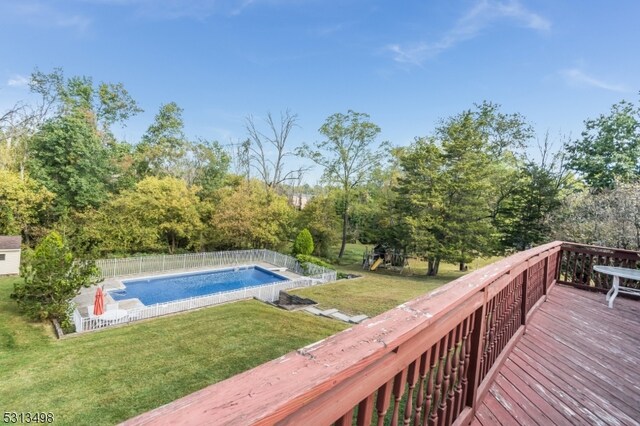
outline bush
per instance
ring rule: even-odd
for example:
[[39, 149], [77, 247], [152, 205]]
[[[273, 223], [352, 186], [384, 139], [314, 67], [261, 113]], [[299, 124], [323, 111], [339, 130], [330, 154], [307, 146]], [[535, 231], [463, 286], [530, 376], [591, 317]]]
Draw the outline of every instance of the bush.
[[313, 255], [323, 257], [329, 257], [332, 247], [339, 243], [340, 237], [341, 222], [336, 212], [334, 197], [328, 196], [314, 196], [300, 213], [297, 222], [298, 229], [308, 229], [313, 238], [314, 244], [314, 248]]
[[52, 319], [58, 319], [63, 326], [67, 326], [71, 309], [70, 300], [79, 293], [80, 288], [87, 287], [96, 282], [98, 271], [94, 262], [84, 262], [76, 261], [72, 253], [59, 234], [54, 231], [45, 238], [27, 258], [21, 269], [21, 274], [24, 279], [15, 283], [11, 298], [16, 300], [21, 310], [33, 319], [39, 320]]
[[300, 263], [303, 268], [308, 272], [307, 264], [312, 264], [326, 268], [332, 270], [336, 270], [332, 265], [325, 261], [316, 257], [309, 255], [301, 255], [303, 254], [295, 256]]
[[307, 256], [312, 254], [314, 249], [314, 243], [313, 238], [309, 230], [305, 228], [298, 234], [295, 240], [293, 247], [293, 254]]
[[[331, 264], [317, 257], [309, 255], [298, 255], [296, 257], [307, 274], [308, 272], [308, 265], [312, 264], [323, 267], [330, 270], [335, 270], [336, 268]], [[348, 278], [348, 274], [337, 271], [337, 279], [343, 279]]]

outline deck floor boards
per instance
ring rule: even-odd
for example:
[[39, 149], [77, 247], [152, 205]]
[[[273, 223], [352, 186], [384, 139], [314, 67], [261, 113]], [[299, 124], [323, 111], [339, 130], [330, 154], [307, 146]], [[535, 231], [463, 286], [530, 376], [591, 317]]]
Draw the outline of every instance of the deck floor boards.
[[578, 424], [601, 425], [640, 425], [640, 302], [617, 297], [612, 310], [607, 307], [604, 294], [586, 291], [556, 284], [547, 299], [531, 317], [524, 334], [504, 364], [477, 411], [472, 424], [485, 426], [500, 425], [574, 425]]

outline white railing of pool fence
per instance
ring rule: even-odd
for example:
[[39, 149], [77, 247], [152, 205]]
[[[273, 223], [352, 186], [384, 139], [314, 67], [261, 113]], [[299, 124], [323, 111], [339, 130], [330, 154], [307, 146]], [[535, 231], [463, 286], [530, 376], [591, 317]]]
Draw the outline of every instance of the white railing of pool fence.
[[74, 309], [72, 318], [76, 328], [76, 332], [80, 332], [84, 331], [83, 326], [83, 318], [80, 314], [78, 310], [79, 309]]
[[115, 259], [105, 259], [97, 260], [96, 264], [100, 269], [102, 278], [109, 278], [146, 273], [163, 272], [173, 270], [193, 269], [214, 266], [237, 265], [262, 261], [280, 267], [284, 267], [300, 275], [316, 275], [326, 273], [328, 269], [308, 263], [305, 270], [295, 258], [268, 250], [241, 250], [243, 251], [209, 252], [172, 255], [144, 256]]
[[77, 332], [92, 330], [118, 324], [127, 323], [140, 320], [219, 304], [232, 301], [250, 298], [255, 298], [265, 301], [273, 302], [278, 299], [280, 291], [293, 288], [308, 287], [329, 280], [335, 280], [335, 270], [333, 275], [329, 272], [320, 277], [306, 277], [295, 280], [281, 282], [252, 287], [247, 287], [237, 290], [233, 290], [209, 295], [194, 297], [173, 302], [162, 303], [128, 310], [125, 317], [115, 320], [105, 320], [95, 317], [85, 318], [81, 317], [77, 309], [72, 313]]

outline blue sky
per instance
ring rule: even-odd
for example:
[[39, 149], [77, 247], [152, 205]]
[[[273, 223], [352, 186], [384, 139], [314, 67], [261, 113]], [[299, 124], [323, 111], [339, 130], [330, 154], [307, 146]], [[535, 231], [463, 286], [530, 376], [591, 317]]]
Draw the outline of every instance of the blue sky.
[[35, 67], [46, 72], [61, 66], [67, 75], [91, 75], [95, 81], [122, 82], [145, 111], [116, 133], [135, 143], [150, 123], [161, 103], [175, 101], [183, 108], [187, 134], [230, 143], [246, 138], [242, 120], [249, 114], [259, 117], [288, 108], [299, 116], [299, 127], [291, 134], [291, 146], [319, 139], [317, 130], [328, 115], [350, 109], [367, 113], [383, 129], [380, 138], [401, 146], [430, 133], [440, 118], [458, 113], [485, 99], [501, 104], [504, 112], [519, 112], [526, 116], [541, 136], [548, 130], [554, 140], [560, 135], [579, 136], [585, 118], [598, 116], [622, 98], [638, 102], [640, 86], [640, 4], [637, 0], [601, 1], [596, 0], [408, 1], [341, 0], [0, 0], [0, 110], [27, 96], [26, 78]]

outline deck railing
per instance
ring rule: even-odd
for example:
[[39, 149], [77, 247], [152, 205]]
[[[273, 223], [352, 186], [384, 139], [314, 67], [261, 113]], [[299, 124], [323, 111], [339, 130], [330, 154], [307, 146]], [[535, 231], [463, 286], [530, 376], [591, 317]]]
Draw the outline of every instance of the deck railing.
[[562, 242], [554, 242], [512, 256], [462, 277], [429, 294], [410, 301], [350, 329], [190, 395], [130, 420], [127, 424], [161, 423], [166, 424], [271, 424], [310, 425], [387, 424], [445, 425], [469, 423], [479, 402], [512, 348], [524, 332], [528, 318], [555, 283]]
[[[618, 249], [569, 243], [563, 243], [561, 249], [558, 274], [558, 282], [579, 288], [606, 292], [611, 288], [613, 276], [599, 273], [593, 270], [594, 265], [617, 266], [634, 269], [640, 267], [640, 252]], [[621, 286], [633, 288], [640, 288], [637, 281], [621, 279]]]

